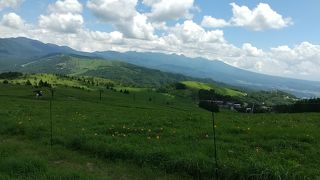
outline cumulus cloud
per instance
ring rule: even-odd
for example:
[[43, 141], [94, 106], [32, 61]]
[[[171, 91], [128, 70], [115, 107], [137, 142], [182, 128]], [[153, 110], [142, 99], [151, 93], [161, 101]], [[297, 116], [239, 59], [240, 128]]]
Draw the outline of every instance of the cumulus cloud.
[[[271, 48], [271, 57], [279, 60], [286, 63], [291, 66], [298, 66], [302, 64], [300, 63], [310, 63], [314, 65], [317, 69], [320, 65], [320, 45], [315, 45], [308, 42], [302, 42], [302, 43], [291, 48], [287, 46], [280, 46], [275, 48]], [[310, 67], [310, 69], [313, 69], [313, 67]]]
[[198, 42], [218, 43], [222, 43], [226, 40], [224, 40], [224, 35], [223, 31], [219, 30], [210, 31], [206, 31], [200, 26], [191, 20], [187, 20], [182, 24], [178, 24], [173, 28], [170, 31], [183, 42], [193, 42], [191, 43]]
[[[267, 12], [262, 11], [261, 4], [252, 10], [248, 8], [234, 4], [236, 8], [240, 8], [239, 12], [235, 13], [231, 20], [227, 21], [209, 16], [204, 17], [200, 26], [192, 20], [186, 20], [180, 21], [174, 25], [168, 25], [165, 20], [157, 19], [153, 19], [151, 14], [156, 11], [151, 8], [162, 0], [143, 0], [144, 4], [150, 7], [150, 13], [145, 13], [139, 12], [136, 8], [138, 0], [88, 0], [86, 5], [97, 18], [102, 22], [111, 24], [115, 27], [115, 31], [111, 32], [95, 31], [86, 28], [82, 14], [83, 6], [76, 0], [59, 0], [48, 6], [48, 14], [39, 16], [39, 23], [32, 26], [28, 24], [15, 13], [9, 13], [2, 16], [0, 23], [0, 37], [10, 37], [23, 36], [40, 40], [47, 43], [52, 43], [60, 45], [66, 45], [81, 51], [102, 51], [106, 50], [123, 51], [145, 51], [182, 54], [191, 57], [203, 57], [213, 60], [217, 59], [234, 66], [245, 69], [268, 74], [314, 80], [318, 80], [320, 76], [320, 45], [316, 45], [309, 42], [303, 42], [294, 46], [285, 45], [263, 50], [250, 43], [246, 43], [238, 47], [227, 41], [222, 30], [205, 29], [204, 27], [215, 28], [229, 26], [239, 26], [259, 30], [284, 27], [290, 25], [285, 23], [276, 23], [272, 26], [267, 24], [274, 21], [280, 22], [279, 18], [285, 20], [282, 16], [277, 13], [270, 8]], [[174, 19], [185, 18], [187, 14], [182, 13]], [[156, 30], [162, 32], [155, 35]], [[163, 19], [171, 19], [171, 16]], [[258, 19], [262, 22], [257, 23]]]
[[0, 11], [5, 8], [10, 7], [15, 8], [19, 6], [24, 0], [0, 0]]
[[134, 16], [138, 13], [137, 12], [135, 8], [137, 4], [138, 0], [88, 0], [87, 5], [87, 7], [91, 10], [93, 14], [101, 20], [107, 22], [116, 22], [130, 20]]
[[113, 24], [116, 28], [118, 30], [123, 33], [126, 37], [130, 38], [145, 39], [151, 39], [155, 38], [154, 32], [154, 28], [150, 22], [149, 23], [146, 15], [140, 13], [136, 10], [136, 6], [138, 2], [137, 0], [90, 0], [87, 2], [87, 6], [97, 18], [104, 22]]
[[226, 26], [230, 26], [230, 23], [223, 19], [219, 19], [209, 16], [204, 16], [202, 21], [201, 24], [203, 27], [214, 28], [221, 28]]
[[83, 27], [84, 21], [82, 15], [80, 14], [82, 10], [82, 5], [77, 1], [79, 0], [59, 0], [49, 6], [48, 8], [50, 13], [49, 15], [41, 15], [39, 18], [39, 25], [40, 27], [49, 31], [59, 32], [64, 33], [77, 33]]
[[263, 31], [269, 29], [280, 29], [289, 26], [293, 24], [292, 18], [285, 18], [272, 9], [268, 4], [264, 3], [259, 3], [255, 8], [251, 10], [246, 6], [240, 6], [235, 3], [231, 3], [233, 16], [228, 21], [223, 19], [218, 19], [214, 17], [208, 16], [204, 16], [201, 25], [207, 28], [220, 28], [228, 26], [232, 26], [243, 27], [255, 31]]
[[248, 43], [244, 43], [242, 47], [242, 50], [245, 52], [246, 56], [256, 57], [260, 57], [264, 55], [264, 54], [263, 50], [257, 48], [253, 46], [251, 45], [253, 44]]
[[268, 74], [275, 75], [291, 77], [305, 79], [313, 80], [317, 80], [320, 76], [319, 68], [320, 66], [320, 45], [315, 45], [308, 42], [303, 42], [291, 48], [286, 45], [279, 46], [266, 51], [259, 49], [248, 43], [243, 44], [241, 54], [238, 58], [231, 59], [232, 64], [238, 67]]
[[20, 16], [14, 13], [9, 13], [4, 15], [3, 16], [3, 17], [1, 21], [1, 24], [7, 27], [15, 29], [22, 29], [25, 25], [24, 20], [22, 20]]
[[82, 11], [82, 4], [77, 1], [79, 0], [59, 0], [55, 3], [50, 5], [49, 6], [48, 8], [50, 12], [57, 13], [81, 13]]
[[185, 0], [181, 1], [169, 0], [143, 0], [144, 4], [151, 7], [151, 13], [148, 13], [148, 16], [154, 21], [159, 21], [176, 20], [180, 18], [186, 18], [188, 19], [192, 17], [192, 15], [190, 11], [195, 8], [194, 5], [194, 0]]
[[68, 33], [75, 33], [81, 29], [84, 22], [83, 18], [82, 16], [78, 14], [66, 13], [62, 14], [56, 13], [52, 13], [52, 14], [45, 16], [46, 15], [41, 15], [39, 19], [39, 26], [42, 28], [49, 29], [47, 30], [54, 31]]
[[236, 26], [245, 27], [251, 29], [255, 31], [262, 31], [268, 29], [278, 29], [286, 27], [292, 24], [292, 22], [291, 18], [283, 18], [283, 16], [279, 14], [275, 11], [267, 4], [263, 3], [259, 3], [257, 7], [252, 10], [251, 10], [246, 6], [240, 6], [235, 3], [231, 3], [230, 5], [232, 6], [233, 17], [231, 18], [231, 22]]

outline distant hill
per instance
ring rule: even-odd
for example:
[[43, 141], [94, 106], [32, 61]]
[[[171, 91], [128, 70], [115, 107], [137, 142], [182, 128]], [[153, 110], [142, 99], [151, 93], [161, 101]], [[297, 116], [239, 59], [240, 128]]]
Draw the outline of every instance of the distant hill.
[[48, 54], [57, 53], [67, 53], [87, 55], [87, 53], [77, 51], [65, 46], [60, 46], [53, 44], [46, 44], [39, 41], [21, 37], [16, 38], [0, 38], [0, 71], [10, 70], [16, 66], [20, 65], [20, 64], [29, 62], [31, 60], [44, 56]]
[[[316, 81], [310, 81], [279, 77], [261, 74], [240, 69], [226, 64], [218, 60], [213, 61], [202, 58], [189, 58], [181, 55], [156, 53], [128, 52], [123, 53], [111, 51], [90, 53], [82, 52], [74, 50], [68, 47], [42, 43], [42, 42], [25, 38], [6, 38], [4, 39], [0, 39], [0, 72], [20, 69], [18, 68], [22, 65], [28, 65], [37, 59], [38, 59], [49, 54], [50, 57], [53, 53], [70, 54], [74, 54], [83, 56], [110, 59], [129, 63], [147, 68], [157, 69], [162, 71], [181, 74], [197, 78], [208, 79], [228, 84], [235, 87], [241, 87], [249, 89], [262, 90], [275, 90], [277, 89], [288, 92], [300, 97], [307, 97], [320, 96], [320, 82]], [[104, 72], [105, 68], [99, 68], [99, 70], [90, 71], [86, 71], [87, 74], [98, 74], [101, 76], [105, 75], [109, 72]], [[139, 78], [149, 79], [148, 75], [144, 73], [144, 77], [140, 76]], [[58, 71], [65, 71], [64, 68]]]
[[226, 64], [220, 61], [216, 60], [213, 61], [202, 58], [189, 58], [182, 55], [171, 54], [171, 55], [159, 53], [128, 52], [123, 53], [111, 51], [104, 52], [95, 52], [94, 54], [105, 58], [123, 61], [142, 66], [157, 69], [168, 72], [179, 73], [194, 77], [208, 78], [235, 86], [238, 86], [252, 89], [263, 90], [274, 90], [279, 89], [296, 95], [302, 97], [320, 96], [320, 82], [316, 81], [309, 81], [266, 75], [240, 69]]
[[134, 86], [147, 87], [159, 87], [165, 84], [172, 83], [189, 80], [197, 80], [197, 79], [178, 74], [163, 72], [159, 70], [155, 70], [137, 66], [123, 62], [107, 60], [84, 56], [76, 55], [56, 54], [51, 55], [43, 57], [22, 65], [16, 68], [17, 71], [28, 73], [41, 73], [62, 74], [69, 75], [90, 76], [101, 77], [116, 81], [122, 83], [126, 85]]

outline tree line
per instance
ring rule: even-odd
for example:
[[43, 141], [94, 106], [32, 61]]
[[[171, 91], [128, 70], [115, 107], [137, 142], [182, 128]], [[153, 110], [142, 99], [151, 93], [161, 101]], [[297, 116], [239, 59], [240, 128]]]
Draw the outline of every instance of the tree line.
[[296, 103], [289, 105], [277, 105], [273, 107], [273, 111], [280, 113], [293, 113], [310, 112], [320, 112], [320, 98], [314, 98], [312, 99], [306, 99], [298, 101]]

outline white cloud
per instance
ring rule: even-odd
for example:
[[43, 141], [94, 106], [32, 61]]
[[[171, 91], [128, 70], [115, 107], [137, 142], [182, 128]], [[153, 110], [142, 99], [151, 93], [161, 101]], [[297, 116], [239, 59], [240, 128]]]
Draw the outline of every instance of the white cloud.
[[253, 44], [248, 43], [244, 43], [242, 47], [243, 50], [247, 56], [255, 57], [259, 57], [264, 55], [264, 54], [263, 50], [257, 48], [253, 46], [251, 45]]
[[17, 29], [22, 29], [25, 25], [24, 20], [22, 20], [20, 16], [14, 13], [9, 13], [4, 15], [3, 16], [3, 17], [1, 21], [1, 24], [10, 28]]
[[217, 43], [222, 43], [226, 40], [224, 40], [224, 35], [223, 31], [219, 30], [209, 31], [205, 31], [202, 27], [195, 23], [191, 20], [187, 20], [182, 24], [178, 24], [173, 28], [170, 31], [183, 42], [198, 42]]
[[271, 48], [271, 57], [275, 59], [281, 60], [281, 61], [286, 63], [291, 66], [298, 66], [303, 62], [307, 62], [312, 63], [315, 67], [319, 67], [320, 65], [320, 45], [315, 45], [308, 42], [302, 42], [302, 43], [291, 48], [287, 46], [280, 46], [275, 48]]
[[194, 0], [185, 0], [181, 1], [177, 0], [143, 0], [144, 4], [151, 7], [151, 13], [148, 13], [148, 16], [154, 21], [159, 21], [176, 20], [180, 18], [188, 18], [188, 19], [192, 17], [192, 15], [190, 11], [195, 8], [194, 5]]
[[203, 27], [212, 28], [221, 28], [226, 26], [230, 26], [230, 23], [226, 21], [223, 19], [219, 19], [209, 16], [204, 16], [202, 21], [201, 24]]
[[246, 6], [239, 6], [235, 3], [231, 3], [233, 13], [233, 17], [231, 18], [231, 22], [236, 26], [245, 27], [251, 29], [255, 31], [262, 31], [268, 29], [278, 29], [286, 27], [292, 24], [292, 20], [289, 18], [284, 18], [270, 7], [268, 4], [262, 3], [258, 4], [258, 6], [252, 10], [251, 10]]
[[103, 21], [108, 22], [121, 22], [125, 23], [125, 21], [130, 20], [137, 14], [137, 12], [135, 8], [137, 4], [138, 0], [88, 0], [87, 5], [88, 8], [92, 11], [94, 15]]
[[320, 45], [315, 45], [308, 42], [303, 42], [291, 48], [286, 45], [276, 47], [269, 50], [271, 51], [264, 51], [255, 47], [248, 43], [243, 44], [242, 50], [242, 54], [239, 58], [231, 60], [235, 66], [242, 68], [273, 75], [285, 76], [290, 77], [304, 79], [315, 80], [319, 80], [320, 74], [319, 67], [320, 69]]
[[40, 27], [46, 30], [51, 31], [65, 33], [76, 33], [82, 29], [83, 27], [84, 21], [82, 15], [80, 14], [82, 10], [82, 5], [77, 1], [79, 0], [59, 0], [49, 6], [48, 8], [50, 13], [49, 15], [40, 15], [39, 20], [39, 27]]
[[[234, 5], [241, 9], [235, 14], [231, 21], [225, 21], [222, 19], [217, 19], [210, 16], [204, 17], [201, 26], [192, 20], [186, 20], [170, 27], [165, 21], [152, 21], [150, 14], [138, 12], [136, 8], [138, 0], [88, 0], [87, 6], [95, 16], [105, 23], [110, 23], [115, 26], [116, 31], [110, 32], [94, 31], [86, 28], [82, 14], [82, 5], [76, 0], [59, 0], [48, 6], [48, 14], [40, 16], [38, 24], [34, 25], [27, 25], [18, 15], [11, 13], [3, 15], [0, 25], [0, 37], [10, 37], [23, 36], [43, 41], [43, 42], [69, 46], [78, 50], [87, 51], [102, 51], [106, 50], [123, 51], [146, 51], [183, 54], [190, 57], [202, 57], [214, 60], [215, 59], [221, 60], [229, 64], [245, 69], [268, 74], [292, 77], [313, 80], [318, 80], [320, 76], [320, 45], [316, 45], [309, 42], [304, 42], [292, 47], [285, 45], [276, 47], [269, 50], [262, 50], [249, 43], [245, 43], [241, 46], [237, 47], [226, 40], [222, 30], [209, 30], [202, 27], [207, 27], [214, 28], [228, 26], [240, 26], [257, 30], [261, 30], [273, 28], [279, 28], [290, 25], [281, 23], [278, 17], [272, 9], [257, 7], [252, 10], [243, 6]], [[151, 13], [153, 13], [152, 6], [162, 1], [160, 0], [144, 0], [143, 3], [151, 7]], [[185, 18], [186, 14], [182, 13], [178, 18]], [[162, 32], [155, 35], [155, 29]], [[271, 27], [270, 22], [276, 22]], [[258, 17], [262, 22], [258, 23]]]
[[18, 7], [24, 0], [0, 0], [0, 11], [5, 8], [9, 7], [14, 8]]
[[154, 28], [148, 20], [147, 16], [136, 11], [137, 0], [89, 0], [87, 3], [87, 7], [92, 11], [94, 15], [104, 22], [111, 23], [115, 26], [117, 30], [121, 31], [125, 36], [129, 38], [146, 39], [152, 39], [156, 37], [154, 34]]
[[39, 19], [39, 26], [42, 28], [47, 29], [51, 31], [54, 31], [66, 33], [75, 33], [81, 29], [84, 22], [83, 18], [82, 16], [78, 14], [67, 13], [61, 14], [57, 13], [53, 13], [47, 16], [41, 15]]
[[58, 0], [53, 4], [49, 5], [48, 9], [49, 9], [50, 12], [55, 13], [81, 13], [82, 11], [82, 4], [77, 1], [79, 0]]

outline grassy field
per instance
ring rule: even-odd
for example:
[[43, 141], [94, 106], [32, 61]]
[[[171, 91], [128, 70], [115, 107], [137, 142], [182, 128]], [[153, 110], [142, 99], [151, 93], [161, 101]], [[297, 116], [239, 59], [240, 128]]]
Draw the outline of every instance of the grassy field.
[[320, 179], [320, 173], [320, 135], [319, 131], [320, 123], [320, 114], [315, 113], [295, 114], [244, 114], [229, 112], [223, 112], [216, 114], [216, 122], [218, 157], [218, 167], [214, 166], [214, 156], [212, 122], [210, 113], [200, 109], [190, 100], [146, 90], [137, 90], [133, 93], [127, 94], [105, 90], [102, 95], [102, 101], [99, 100], [99, 92], [69, 88], [56, 87], [52, 104], [53, 134], [53, 147], [50, 149], [50, 134], [49, 93], [46, 89], [43, 99], [35, 99], [32, 86], [22, 86], [6, 84], [0, 84], [0, 179], [16, 178], [31, 179], [44, 179], [49, 178], [66, 179], [211, 179], [215, 177], [214, 169], [218, 168], [218, 174], [220, 179]]
[[246, 96], [246, 93], [236, 90], [219, 86], [215, 86], [214, 84], [205, 83], [194, 81], [183, 81], [182, 83], [186, 85], [189, 88], [200, 90], [199, 89], [209, 90], [213, 89], [214, 90], [218, 93], [222, 95], [229, 96]]

